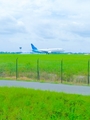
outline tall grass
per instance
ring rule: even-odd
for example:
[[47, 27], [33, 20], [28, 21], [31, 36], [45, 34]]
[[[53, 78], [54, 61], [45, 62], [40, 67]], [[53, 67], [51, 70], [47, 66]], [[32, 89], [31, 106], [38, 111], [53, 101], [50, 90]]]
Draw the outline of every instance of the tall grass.
[[46, 91], [37, 90], [21, 88], [10, 87], [12, 88], [4, 87], [0, 87], [0, 120], [90, 120], [90, 107], [89, 103], [90, 101], [90, 96], [86, 96], [70, 94], [61, 93]]
[[[43, 80], [60, 81], [61, 79], [61, 71], [62, 73], [62, 77], [63, 81], [72, 82], [72, 81], [76, 82], [77, 81], [82, 82], [83, 80], [86, 84], [87, 83], [88, 67], [88, 61], [90, 57], [90, 55], [72, 54], [71, 55], [65, 54], [58, 54], [60, 55], [51, 54], [47, 55], [43, 54], [27, 54], [29, 55], [18, 54], [12, 55], [14, 54], [10, 54], [2, 55], [1, 53], [0, 58], [0, 77], [3, 78], [11, 77], [15, 78], [16, 72], [16, 60], [18, 57], [18, 79], [32, 79], [37, 79], [37, 60], [39, 60], [39, 68], [40, 79]], [[62, 72], [61, 69], [61, 60], [63, 61], [62, 68]]]

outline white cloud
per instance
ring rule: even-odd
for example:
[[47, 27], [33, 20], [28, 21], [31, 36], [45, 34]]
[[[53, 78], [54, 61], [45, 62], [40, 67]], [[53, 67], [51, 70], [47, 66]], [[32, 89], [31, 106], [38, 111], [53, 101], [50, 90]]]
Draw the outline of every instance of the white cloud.
[[[29, 44], [32, 42], [36, 44], [36, 45], [40, 43], [40, 45], [43, 44], [42, 47], [45, 47], [45, 45], [48, 47], [53, 47], [51, 46], [58, 47], [63, 47], [67, 50], [75, 51], [75, 49], [76, 49], [77, 52], [80, 48], [81, 46], [82, 51], [88, 51], [88, 49], [90, 53], [89, 46], [89, 42], [90, 34], [89, 36], [90, 30], [90, 9], [89, 4], [90, 6], [90, 2], [89, 0], [83, 1], [85, 0], [67, 0], [69, 1], [65, 0], [0, 0], [0, 35], [1, 37], [0, 42], [3, 46], [2, 40], [7, 41], [12, 41], [11, 44], [24, 45], [26, 42], [29, 49], [28, 43]], [[73, 46], [70, 50], [70, 43], [71, 45], [71, 46], [76, 43], [78, 45], [77, 48]], [[80, 47], [80, 42], [82, 44]], [[87, 46], [85, 49], [85, 45]], [[12, 50], [13, 52], [13, 48], [11, 48]], [[57, 42], [58, 44], [55, 43]], [[53, 46], [56, 45], [58, 46]], [[48, 44], [47, 42], [48, 40]], [[66, 49], [65, 47], [66, 45]]]
[[0, 30], [0, 34], [14, 34], [20, 32], [24, 33], [25, 32], [25, 28], [23, 22], [15, 19], [14, 17], [10, 16], [5, 16], [1, 18], [0, 21], [0, 27], [1, 25]]

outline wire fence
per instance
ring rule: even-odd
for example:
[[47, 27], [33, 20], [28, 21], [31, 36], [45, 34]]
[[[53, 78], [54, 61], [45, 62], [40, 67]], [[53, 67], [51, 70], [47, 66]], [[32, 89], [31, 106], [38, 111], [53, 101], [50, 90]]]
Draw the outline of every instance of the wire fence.
[[78, 84], [85, 84], [89, 85], [90, 83], [90, 60], [86, 61], [85, 61], [78, 62], [77, 60], [75, 61], [58, 60], [57, 61], [51, 60], [52, 61], [44, 60], [40, 60], [38, 59], [34, 61], [30, 60], [30, 62], [28, 62], [24, 61], [24, 63], [17, 58], [14, 62], [11, 62], [0, 64], [0, 79], [8, 79], [25, 80], [36, 80], [40, 81], [40, 80], [48, 82], [56, 82], [61, 83]]

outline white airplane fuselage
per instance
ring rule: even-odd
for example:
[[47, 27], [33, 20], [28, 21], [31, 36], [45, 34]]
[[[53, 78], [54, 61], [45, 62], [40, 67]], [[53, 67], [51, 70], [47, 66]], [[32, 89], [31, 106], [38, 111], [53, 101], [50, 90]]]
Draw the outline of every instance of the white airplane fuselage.
[[32, 50], [33, 52], [40, 53], [48, 53], [46, 54], [55, 53], [53, 54], [57, 53], [55, 54], [59, 53], [63, 53], [65, 51], [61, 48], [55, 48], [43, 49], [38, 49], [32, 44], [31, 43]]

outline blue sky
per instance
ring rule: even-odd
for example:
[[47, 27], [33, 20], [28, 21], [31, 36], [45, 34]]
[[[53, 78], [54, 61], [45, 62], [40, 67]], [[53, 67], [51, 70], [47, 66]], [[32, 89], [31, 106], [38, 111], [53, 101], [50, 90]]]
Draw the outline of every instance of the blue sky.
[[66, 51], [77, 52], [90, 52], [90, 1], [88, 0], [0, 0], [0, 51], [19, 51], [19, 47], [22, 46], [22, 51], [30, 51], [31, 49], [30, 43], [31, 44], [32, 43], [36, 45], [36, 47], [41, 48], [54, 48], [58, 47], [62, 48]]

